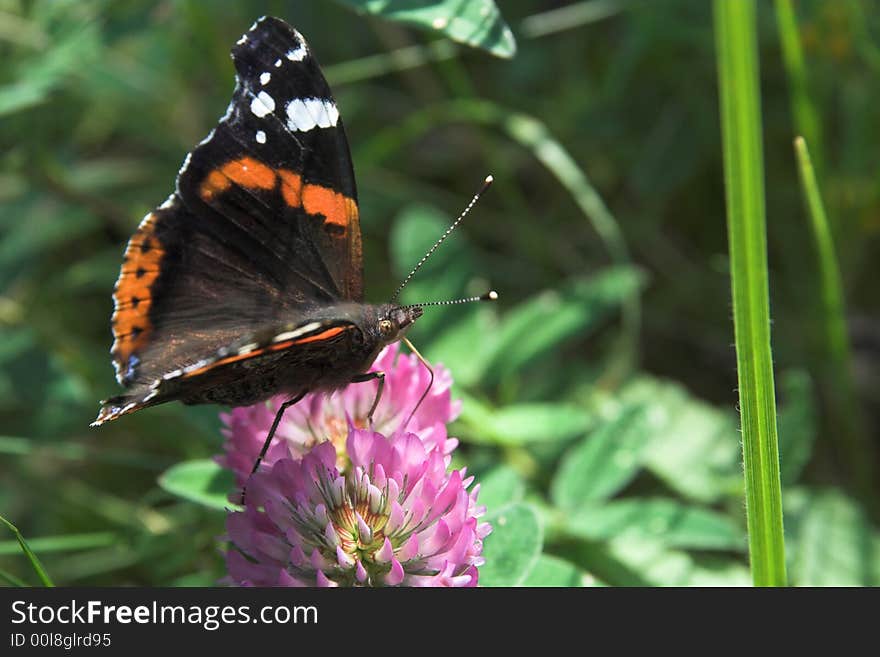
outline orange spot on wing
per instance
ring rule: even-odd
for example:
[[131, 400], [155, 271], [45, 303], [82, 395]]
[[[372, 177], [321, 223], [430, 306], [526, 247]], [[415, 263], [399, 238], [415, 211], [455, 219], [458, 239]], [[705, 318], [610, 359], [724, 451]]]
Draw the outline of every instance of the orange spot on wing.
[[329, 188], [311, 184], [306, 184], [303, 190], [302, 197], [302, 206], [308, 214], [320, 214], [324, 216], [326, 223], [336, 225], [345, 230], [348, 225], [348, 206], [347, 202], [352, 200]]
[[300, 207], [302, 203], [302, 197], [303, 185], [301, 177], [294, 172], [281, 169], [278, 173], [281, 180], [281, 191], [285, 202], [288, 206], [295, 207]]
[[208, 201], [216, 194], [221, 193], [231, 186], [231, 180], [218, 169], [214, 169], [208, 176], [202, 184], [200, 188], [200, 194], [204, 200]]
[[268, 190], [274, 188], [276, 181], [275, 171], [270, 167], [250, 157], [245, 157], [241, 159], [230, 162], [223, 166], [222, 173], [236, 184], [249, 189], [263, 189]]
[[275, 171], [270, 167], [251, 157], [245, 157], [231, 161], [212, 171], [200, 186], [200, 194], [204, 200], [209, 201], [214, 195], [225, 191], [235, 184], [246, 189], [257, 189], [270, 190], [275, 187], [277, 180]]

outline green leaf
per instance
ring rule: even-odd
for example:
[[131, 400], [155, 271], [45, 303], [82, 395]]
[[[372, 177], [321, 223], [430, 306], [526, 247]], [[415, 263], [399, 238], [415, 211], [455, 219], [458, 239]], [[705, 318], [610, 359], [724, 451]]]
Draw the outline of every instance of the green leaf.
[[635, 541], [651, 540], [665, 547], [672, 547], [707, 550], [741, 550], [745, 548], [745, 532], [727, 517], [712, 511], [693, 506], [683, 505], [672, 499], [653, 499], [626, 499], [582, 507], [573, 512], [563, 529], [573, 535], [587, 540], [600, 541], [620, 538]]
[[679, 550], [670, 549], [661, 543], [649, 540], [637, 541], [622, 538], [611, 542], [608, 546], [607, 555], [632, 573], [638, 573], [638, 582], [643, 585], [666, 586], [748, 586], [752, 583], [748, 567], [742, 562], [716, 556], [698, 557]]
[[780, 383], [783, 402], [778, 416], [781, 478], [784, 484], [791, 485], [796, 482], [811, 456], [817, 432], [816, 404], [813, 394], [812, 381], [807, 373], [798, 371], [785, 374]]
[[235, 488], [234, 478], [231, 472], [222, 468], [211, 460], [203, 459], [183, 462], [171, 467], [159, 477], [159, 485], [165, 490], [177, 496], [209, 508], [219, 510], [237, 509], [238, 507], [229, 501], [228, 496]]
[[544, 587], [574, 587], [597, 586], [601, 585], [595, 578], [579, 569], [576, 565], [552, 555], [542, 554], [531, 571], [523, 582], [523, 586]]
[[640, 289], [645, 279], [638, 269], [627, 267], [608, 268], [589, 278], [577, 280], [557, 291], [545, 291], [520, 304], [504, 316], [491, 352], [484, 355], [486, 373], [484, 384], [496, 383], [517, 372], [530, 363], [547, 355], [569, 339], [582, 337], [592, 329], [615, 308]]
[[99, 51], [99, 32], [95, 23], [81, 20], [68, 20], [62, 30], [52, 36], [49, 48], [41, 48], [31, 57], [18, 61], [15, 67], [16, 81], [0, 87], [0, 117], [21, 111], [44, 102], [55, 88], [70, 83], [71, 77], [84, 70], [89, 70], [89, 66]]
[[786, 528], [790, 537], [791, 575], [793, 584], [800, 586], [880, 586], [880, 535], [870, 524], [865, 514], [851, 498], [836, 490], [803, 491], [794, 490], [786, 494]]
[[595, 419], [589, 411], [573, 404], [555, 403], [541, 403], [519, 404], [495, 409], [456, 388], [453, 395], [462, 399], [462, 411], [459, 421], [467, 427], [467, 439], [473, 442], [511, 446], [519, 446], [528, 444], [564, 442], [583, 433], [594, 425]]
[[536, 511], [526, 504], [517, 503], [505, 507], [487, 515], [486, 520], [492, 524], [492, 533], [485, 539], [482, 556], [487, 560], [480, 568], [479, 586], [490, 587], [515, 586], [522, 585], [540, 555], [543, 541], [543, 533]]
[[521, 500], [525, 491], [525, 482], [517, 471], [506, 465], [500, 465], [493, 468], [477, 479], [480, 487], [478, 503], [485, 506], [490, 512]]
[[511, 58], [516, 54], [516, 43], [513, 33], [503, 19], [494, 0], [336, 0], [359, 11], [381, 16], [388, 19], [441, 33], [454, 41], [485, 50], [498, 57]]
[[591, 414], [581, 407], [569, 404], [555, 403], [533, 403], [507, 406], [493, 412], [487, 431], [496, 437], [499, 444], [510, 445], [520, 445], [541, 442], [562, 442], [582, 434], [595, 423]]
[[29, 546], [16, 526], [2, 516], [0, 516], [0, 523], [6, 526], [13, 533], [20, 548], [28, 560], [32, 568], [44, 586], [53, 588], [54, 584], [37, 556]]
[[651, 441], [644, 454], [644, 466], [672, 489], [691, 500], [708, 503], [714, 502], [723, 497], [741, 496], [742, 486], [741, 454], [738, 434], [733, 413], [725, 413], [693, 397], [680, 385], [642, 376], [619, 393], [618, 400], [625, 404], [643, 404], [649, 417]]
[[625, 486], [634, 477], [641, 466], [643, 452], [650, 439], [646, 415], [641, 407], [630, 409], [615, 420], [605, 424], [588, 436], [565, 456], [552, 482], [551, 496], [555, 504], [564, 509], [576, 509], [587, 503], [609, 498]]
[[497, 339], [497, 315], [494, 308], [487, 308], [485, 304], [476, 304], [458, 319], [445, 325], [443, 331], [430, 342], [425, 352], [430, 362], [445, 365], [454, 375], [456, 385], [467, 387], [473, 386], [478, 383], [485, 367], [485, 359], [483, 355], [489, 353]]

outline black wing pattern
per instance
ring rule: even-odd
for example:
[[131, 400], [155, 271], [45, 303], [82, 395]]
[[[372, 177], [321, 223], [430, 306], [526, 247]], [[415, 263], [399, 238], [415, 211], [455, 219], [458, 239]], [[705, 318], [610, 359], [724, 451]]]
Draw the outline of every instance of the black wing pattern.
[[218, 125], [187, 157], [177, 179], [176, 190], [164, 204], [146, 216], [128, 244], [114, 297], [112, 354], [119, 381], [128, 387], [152, 383], [167, 373], [203, 359], [247, 335], [306, 318], [309, 309], [341, 301], [363, 300], [360, 230], [353, 168], [343, 125], [326, 81], [304, 38], [282, 20], [265, 17], [256, 22], [231, 51], [237, 74], [233, 99]]

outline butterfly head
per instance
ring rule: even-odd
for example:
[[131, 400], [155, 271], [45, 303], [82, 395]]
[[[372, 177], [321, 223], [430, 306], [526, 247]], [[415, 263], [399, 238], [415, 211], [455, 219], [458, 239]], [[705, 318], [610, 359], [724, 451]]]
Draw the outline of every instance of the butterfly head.
[[403, 306], [395, 304], [385, 304], [379, 307], [378, 318], [378, 327], [382, 342], [387, 345], [401, 339], [410, 327], [423, 313], [422, 307], [417, 305]]

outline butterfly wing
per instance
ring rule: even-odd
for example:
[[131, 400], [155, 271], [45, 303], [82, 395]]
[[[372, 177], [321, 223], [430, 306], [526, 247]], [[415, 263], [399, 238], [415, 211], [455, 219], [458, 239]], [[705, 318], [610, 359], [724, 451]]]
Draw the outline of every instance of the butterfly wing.
[[362, 301], [361, 242], [354, 175], [342, 122], [324, 76], [303, 37], [280, 19], [263, 18], [237, 42], [231, 53], [238, 74], [231, 104], [215, 129], [188, 155], [178, 176], [176, 191], [163, 205], [147, 215], [129, 242], [114, 293], [112, 356], [119, 382], [128, 387], [152, 384], [167, 373], [200, 361], [249, 334], [264, 333], [269, 326], [307, 320], [308, 310], [341, 301]]

